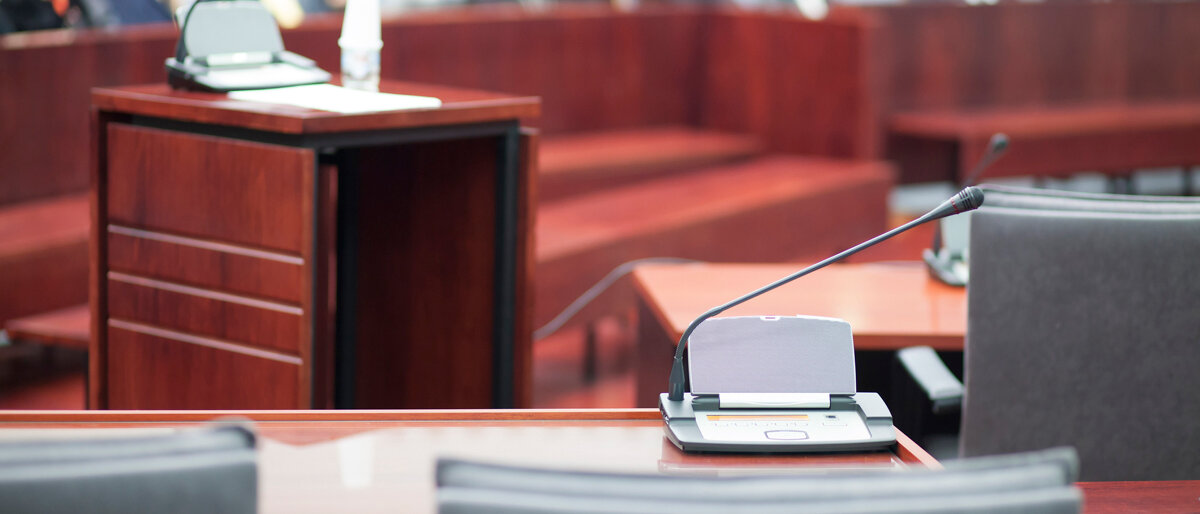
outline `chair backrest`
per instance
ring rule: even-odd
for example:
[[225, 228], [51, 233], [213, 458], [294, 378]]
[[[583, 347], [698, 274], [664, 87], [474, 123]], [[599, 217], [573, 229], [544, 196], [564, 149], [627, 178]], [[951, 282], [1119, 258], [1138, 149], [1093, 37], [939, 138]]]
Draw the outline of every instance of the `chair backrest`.
[[1145, 213], [1194, 213], [1200, 210], [1200, 197], [1133, 195], [1090, 193], [986, 184], [980, 186], [985, 195], [984, 205], [988, 207], [1000, 207], [1034, 209], [1058, 211], [1090, 211]]
[[558, 471], [447, 460], [439, 460], [437, 472], [439, 511], [446, 514], [460, 512], [719, 512], [751, 509], [757, 512], [794, 512], [799, 508], [828, 512], [974, 512], [978, 511], [1047, 512], [1078, 512], [1079, 493], [1071, 487], [1077, 465], [1074, 450], [1062, 448], [1027, 454], [969, 461], [941, 470], [793, 476], [759, 476], [728, 478]]
[[68, 513], [79, 512], [106, 513], [144, 512], [203, 513], [252, 513], [257, 511], [257, 477], [254, 434], [241, 426], [223, 426], [218, 428], [179, 431], [161, 435], [119, 436], [108, 435], [91, 438], [51, 438], [0, 440], [0, 510], [7, 512]]
[[1200, 275], [1195, 271], [1200, 255], [1200, 203], [1191, 200], [1119, 198], [1103, 195], [1026, 197], [1021, 205], [1006, 204], [989, 192], [984, 206], [972, 215], [968, 322], [964, 374], [966, 388], [960, 442], [962, 456], [987, 455], [1069, 444], [1080, 450], [1082, 480], [1139, 480], [1200, 478], [1200, 459], [1184, 457], [1200, 453], [1200, 309]]
[[[1189, 197], [1102, 194], [984, 184], [980, 186], [985, 195], [984, 206], [1061, 211], [1091, 211], [1165, 213], [1186, 213], [1200, 211], [1200, 198]], [[940, 248], [927, 249], [925, 259], [935, 277], [953, 285], [963, 286], [969, 279], [970, 241], [970, 220], [974, 213], [968, 212], [939, 220]]]

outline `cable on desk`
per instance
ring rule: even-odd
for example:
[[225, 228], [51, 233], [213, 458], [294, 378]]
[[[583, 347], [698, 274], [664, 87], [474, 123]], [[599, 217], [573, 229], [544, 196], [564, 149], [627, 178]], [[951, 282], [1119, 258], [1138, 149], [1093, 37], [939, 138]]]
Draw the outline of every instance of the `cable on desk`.
[[705, 262], [691, 259], [668, 257], [653, 257], [628, 261], [616, 267], [602, 279], [569, 304], [566, 308], [550, 321], [533, 333], [533, 340], [540, 340], [552, 334], [561, 328], [573, 317], [620, 278], [629, 273], [637, 266], [643, 264], [694, 263]]

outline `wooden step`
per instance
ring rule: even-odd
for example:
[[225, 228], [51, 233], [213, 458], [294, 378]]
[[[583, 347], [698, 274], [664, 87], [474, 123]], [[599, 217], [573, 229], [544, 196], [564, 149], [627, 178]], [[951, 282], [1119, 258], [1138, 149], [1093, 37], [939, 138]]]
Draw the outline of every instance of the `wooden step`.
[[17, 342], [34, 342], [46, 345], [70, 347], [87, 350], [89, 345], [90, 311], [87, 303], [67, 308], [10, 320], [4, 326], [10, 340]]
[[[887, 196], [894, 182], [894, 171], [888, 163], [780, 156], [671, 176], [596, 193], [542, 204], [537, 216], [534, 326], [540, 326], [615, 267], [630, 260], [649, 257], [682, 257], [708, 261], [770, 262], [824, 258], [881, 232], [887, 227]], [[617, 292], [601, 303], [600, 311], [614, 304], [633, 306], [627, 293]]]
[[87, 302], [88, 266], [89, 206], [87, 194], [78, 194], [37, 201], [0, 207], [0, 323], [10, 319], [80, 304]]
[[754, 137], [742, 135], [701, 130], [678, 126], [638, 129], [545, 137], [539, 145], [539, 198], [543, 203], [574, 195], [583, 194], [647, 179], [682, 170], [691, 170], [750, 158], [761, 152], [761, 146]]

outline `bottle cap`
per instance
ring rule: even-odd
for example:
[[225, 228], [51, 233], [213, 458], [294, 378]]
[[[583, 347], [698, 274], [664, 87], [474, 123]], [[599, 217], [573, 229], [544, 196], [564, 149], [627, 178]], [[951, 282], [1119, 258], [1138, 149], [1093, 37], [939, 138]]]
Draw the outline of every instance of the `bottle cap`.
[[339, 47], [366, 50], [378, 50], [382, 47], [381, 32], [381, 24], [379, 0], [348, 0], [345, 10], [341, 36], [338, 41]]

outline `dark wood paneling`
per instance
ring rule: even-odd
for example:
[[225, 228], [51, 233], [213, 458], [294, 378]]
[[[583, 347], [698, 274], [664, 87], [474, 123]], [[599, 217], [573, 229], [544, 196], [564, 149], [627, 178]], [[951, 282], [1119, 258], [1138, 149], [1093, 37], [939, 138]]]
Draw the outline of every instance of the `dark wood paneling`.
[[1200, 94], [1200, 35], [1200, 4], [1192, 2], [1141, 2], [1130, 5], [1128, 25], [1129, 29], [1127, 56], [1130, 64], [1127, 73], [1130, 97], [1137, 100], [1180, 99], [1195, 100]]
[[109, 272], [108, 305], [110, 318], [143, 323], [164, 328], [282, 351], [295, 355], [306, 341], [307, 331], [302, 312], [298, 306], [263, 301], [210, 290], [195, 288], [118, 273]]
[[487, 138], [399, 147], [363, 149], [359, 153], [358, 229], [360, 236], [357, 265], [357, 347], [356, 406], [360, 408], [467, 408], [491, 405], [492, 355], [494, 245], [496, 140]]
[[384, 24], [383, 77], [486, 89], [541, 97], [545, 112], [536, 125], [549, 132], [568, 132], [687, 122], [693, 117], [694, 97], [682, 88], [695, 80], [700, 62], [700, 11], [686, 8], [653, 8], [635, 13], [619, 13], [602, 6], [565, 6], [538, 14], [505, 8], [410, 16]]
[[0, 67], [6, 78], [0, 81], [0, 139], [5, 144], [0, 156], [0, 205], [61, 194], [83, 192], [87, 189], [89, 156], [87, 152], [89, 89], [94, 86], [128, 84], [164, 79], [162, 60], [173, 52], [175, 29], [166, 25], [114, 31], [44, 31], [0, 36]]
[[7, 255], [0, 254], [0, 324], [10, 319], [87, 302], [87, 291], [86, 287], [88, 274], [87, 245], [86, 241], [66, 241], [60, 244], [47, 245], [36, 252]]
[[109, 226], [107, 235], [109, 268], [114, 270], [235, 293], [294, 303], [300, 303], [307, 293], [304, 288], [306, 279], [303, 259], [296, 255], [258, 250], [199, 239], [182, 237], [119, 226]]
[[89, 170], [91, 186], [89, 194], [90, 216], [88, 255], [88, 304], [91, 311], [87, 400], [88, 409], [101, 409], [107, 406], [107, 318], [107, 281], [106, 274], [108, 270], [106, 229], [108, 225], [107, 202], [106, 166], [108, 161], [108, 137], [107, 124], [116, 121], [127, 121], [127, 117], [116, 113], [102, 112], [92, 107], [90, 114], [90, 149], [92, 153]]
[[[273, 358], [268, 354], [241, 353], [230, 350], [228, 343], [199, 339], [189, 341], [165, 337], [171, 335], [163, 333], [153, 334], [135, 324], [108, 327], [108, 408], [118, 409], [299, 409], [300, 369], [298, 358]], [[110, 325], [121, 324], [114, 320]]]
[[312, 408], [333, 408], [335, 397], [335, 357], [337, 293], [337, 231], [336, 214], [338, 210], [338, 167], [332, 164], [322, 163], [319, 167], [318, 197], [315, 205], [318, 210], [316, 254], [312, 257], [313, 283], [310, 289], [313, 298], [306, 302], [306, 310], [313, 327], [311, 354], [306, 357], [312, 374]]
[[109, 126], [108, 167], [108, 214], [110, 223], [159, 230], [192, 237], [208, 238], [260, 248], [300, 253], [307, 250], [303, 240], [310, 218], [305, 216], [305, 199], [312, 195], [314, 155], [312, 150], [253, 143], [114, 124]]
[[1200, 45], [1200, 6], [1187, 2], [1054, 2], [1033, 4], [1007, 3], [992, 6], [938, 5], [912, 5], [872, 8], [885, 25], [879, 58], [889, 61], [887, 83], [893, 110], [1003, 106], [1055, 105], [1128, 100], [1165, 100], [1194, 99], [1200, 95], [1200, 54], [1194, 50]]
[[532, 345], [533, 313], [532, 309], [536, 263], [534, 248], [537, 207], [540, 193], [537, 177], [539, 170], [538, 158], [541, 141], [537, 130], [526, 128], [520, 131], [518, 180], [517, 244], [516, 253], [514, 350], [513, 354], [514, 398], [513, 405], [517, 408], [528, 408], [532, 403], [533, 385], [532, 381], [533, 365]]
[[867, 23], [858, 11], [836, 11], [829, 21], [815, 22], [792, 13], [740, 12], [729, 10], [710, 15], [702, 42], [708, 51], [702, 88], [702, 123], [709, 128], [755, 134], [773, 151], [857, 158], [873, 157], [877, 149], [877, 119], [872, 109], [870, 68], [866, 66], [868, 46]]

